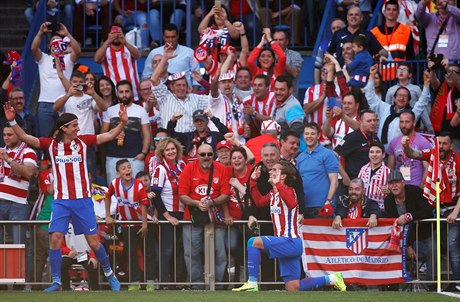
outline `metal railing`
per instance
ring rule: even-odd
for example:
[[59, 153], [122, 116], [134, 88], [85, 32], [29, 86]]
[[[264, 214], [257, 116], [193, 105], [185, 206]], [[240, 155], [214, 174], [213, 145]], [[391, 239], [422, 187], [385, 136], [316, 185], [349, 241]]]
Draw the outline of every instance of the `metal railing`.
[[[179, 238], [181, 229], [185, 226], [189, 226], [190, 222], [182, 220], [179, 226], [173, 227], [174, 231], [172, 238], [161, 238], [161, 227], [172, 227], [167, 221], [161, 221], [157, 226], [149, 222], [149, 227], [157, 228], [143, 240], [154, 240], [157, 244], [155, 263], [155, 277], [154, 284], [161, 288], [202, 288], [212, 290], [221, 289], [239, 284], [247, 280], [246, 262], [246, 243], [251, 235], [246, 227], [247, 221], [236, 221], [232, 227], [209, 224], [204, 227], [203, 254], [204, 259], [203, 266], [203, 278], [199, 281], [191, 282], [191, 270], [184, 266], [181, 248], [176, 243], [180, 242]], [[412, 280], [403, 284], [406, 288], [410, 286], [413, 291], [430, 284], [435, 284], [435, 256], [431, 258], [429, 265], [426, 258], [421, 257], [419, 245], [419, 225], [424, 224], [431, 224], [431, 234], [435, 234], [434, 219], [426, 219], [413, 223], [416, 230], [416, 243], [415, 247], [417, 254], [416, 260], [412, 261]], [[123, 285], [151, 284], [146, 281], [140, 282], [129, 278], [133, 263], [128, 262], [130, 256], [128, 252], [127, 267], [123, 267], [123, 257], [120, 253], [121, 239], [116, 231], [119, 225], [110, 229], [116, 233], [110, 234], [106, 233], [101, 235], [102, 244], [107, 247], [112, 266]], [[26, 248], [28, 256], [26, 274], [26, 284], [35, 286], [49, 284], [50, 280], [36, 280], [32, 273], [36, 269], [37, 245], [37, 240], [31, 240], [36, 234], [37, 227], [49, 221], [0, 221], [0, 227], [4, 230], [13, 225], [17, 225], [21, 228], [26, 227], [28, 231], [28, 239], [26, 243]], [[225, 272], [226, 278], [220, 281], [216, 280], [215, 244], [217, 228], [226, 229], [225, 240], [228, 244], [226, 248], [226, 259], [227, 263]], [[276, 261], [263, 259], [260, 284], [270, 288], [284, 286], [283, 282], [279, 275]], [[161, 274], [162, 266], [169, 265], [158, 260], [162, 259], [161, 246], [165, 243], [170, 243], [174, 243], [171, 267], [171, 277], [169, 281], [162, 280]], [[448, 245], [443, 257], [442, 283], [454, 283], [460, 280], [450, 280], [450, 264], [449, 249]], [[240, 256], [235, 255], [235, 250], [230, 248], [232, 238], [228, 235], [231, 228], [236, 228], [240, 233], [237, 252]], [[431, 250], [424, 252], [435, 255], [435, 236], [431, 235]], [[271, 221], [259, 221], [263, 233], [264, 227], [271, 228]], [[432, 268], [431, 272], [421, 272], [423, 262]], [[144, 260], [143, 275], [145, 281], [147, 266]], [[129, 224], [128, 228], [141, 222], [122, 222]], [[449, 235], [449, 225], [447, 224], [445, 236]], [[102, 281], [102, 275], [100, 271], [98, 281]], [[3, 280], [0, 284], [7, 284], [12, 283]], [[445, 219], [440, 219], [445, 227]], [[104, 279], [100, 284], [107, 285]], [[5, 235], [2, 241], [6, 241], [7, 237]], [[124, 271], [127, 275], [119, 275]], [[143, 254], [147, 253], [144, 246]], [[428, 280], [425, 276], [432, 276]], [[105, 224], [100, 221], [100, 226]], [[4, 261], [9, 261], [3, 256]], [[124, 249], [126, 246], [126, 237], [125, 242]], [[5, 262], [2, 267], [6, 267]]]

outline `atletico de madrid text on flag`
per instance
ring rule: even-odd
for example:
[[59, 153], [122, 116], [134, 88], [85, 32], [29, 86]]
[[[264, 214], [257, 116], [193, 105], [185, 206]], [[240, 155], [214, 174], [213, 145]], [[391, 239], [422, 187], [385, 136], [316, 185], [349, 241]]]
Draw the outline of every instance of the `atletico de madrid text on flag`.
[[343, 272], [346, 283], [364, 285], [372, 285], [391, 284], [404, 282], [403, 264], [401, 252], [387, 250], [394, 219], [378, 219], [378, 226], [373, 228], [366, 227], [368, 219], [342, 219], [343, 226], [340, 230], [332, 229], [332, 219], [306, 219], [302, 228], [302, 235], [304, 247], [303, 264], [307, 274], [312, 277], [322, 276], [336, 272]]

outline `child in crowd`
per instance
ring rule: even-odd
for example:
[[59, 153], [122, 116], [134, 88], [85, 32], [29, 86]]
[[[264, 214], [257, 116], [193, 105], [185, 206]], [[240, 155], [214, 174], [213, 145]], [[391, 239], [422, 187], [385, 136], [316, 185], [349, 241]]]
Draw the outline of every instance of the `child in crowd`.
[[369, 70], [372, 65], [373, 61], [372, 57], [367, 50], [367, 41], [364, 35], [359, 35], [353, 39], [352, 46], [354, 54], [354, 59], [348, 64], [348, 68], [350, 72], [351, 76], [350, 80], [347, 83], [349, 86], [354, 87], [364, 88], [367, 82], [369, 75]]
[[[147, 221], [149, 216], [147, 212], [149, 204], [145, 188], [141, 181], [133, 178], [131, 165], [127, 159], [122, 159], [116, 162], [116, 169], [118, 176], [110, 183], [109, 190], [106, 196], [106, 224], [114, 224], [115, 220], [110, 215], [110, 206], [112, 194], [116, 197], [118, 202], [117, 211], [118, 219], [122, 221], [142, 221], [142, 226], [122, 224], [122, 230], [123, 238], [125, 238], [125, 251], [130, 260], [131, 268], [130, 283], [141, 282], [142, 276], [138, 263], [137, 244], [144, 250], [144, 240], [148, 234]], [[145, 247], [146, 253], [144, 258], [147, 282], [154, 283], [154, 247], [148, 242], [152, 240], [146, 240], [145, 243], [147, 243]], [[140, 284], [128, 286], [128, 291], [140, 290]], [[154, 291], [154, 285], [152, 284], [147, 286], [147, 291]]]

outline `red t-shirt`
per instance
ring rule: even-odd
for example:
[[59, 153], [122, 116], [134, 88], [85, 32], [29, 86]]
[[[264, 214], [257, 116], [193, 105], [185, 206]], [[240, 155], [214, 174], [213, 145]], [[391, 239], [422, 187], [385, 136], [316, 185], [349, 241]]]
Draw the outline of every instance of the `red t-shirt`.
[[[195, 200], [200, 200], [206, 196], [207, 189], [210, 170], [206, 171], [206, 172], [202, 170], [198, 161], [194, 161], [189, 163], [182, 172], [179, 179], [179, 195], [186, 195]], [[229, 180], [230, 176], [226, 167], [219, 162], [213, 161], [214, 169], [212, 177], [210, 196], [213, 200], [223, 194], [230, 195], [230, 189]], [[184, 220], [190, 220], [190, 216], [188, 206], [186, 206], [184, 213]]]
[[[241, 207], [236, 196], [236, 193], [233, 186], [231, 186], [231, 192], [230, 199], [228, 203], [228, 207], [230, 216], [234, 218], [236, 220], [240, 220], [242, 217], [243, 212]], [[230, 177], [235, 177], [242, 185], [246, 186], [246, 184], [251, 174], [252, 167], [251, 165], [247, 165], [247, 172], [244, 176], [240, 177], [236, 176], [232, 176], [233, 174], [233, 168], [231, 167], [226, 167], [228, 168]], [[244, 204], [244, 197], [245, 196], [241, 197], [240, 201]], [[241, 196], [241, 191], [240, 193], [239, 191], [240, 195]]]

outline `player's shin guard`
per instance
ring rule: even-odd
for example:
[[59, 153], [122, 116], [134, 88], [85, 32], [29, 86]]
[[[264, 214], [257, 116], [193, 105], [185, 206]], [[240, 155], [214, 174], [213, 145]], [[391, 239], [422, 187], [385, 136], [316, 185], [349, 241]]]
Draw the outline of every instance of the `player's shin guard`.
[[322, 277], [317, 277], [311, 278], [313, 277], [308, 278], [308, 277], [301, 280], [300, 281], [300, 291], [306, 291], [316, 289], [323, 286], [328, 284], [328, 278], [321, 276]]

